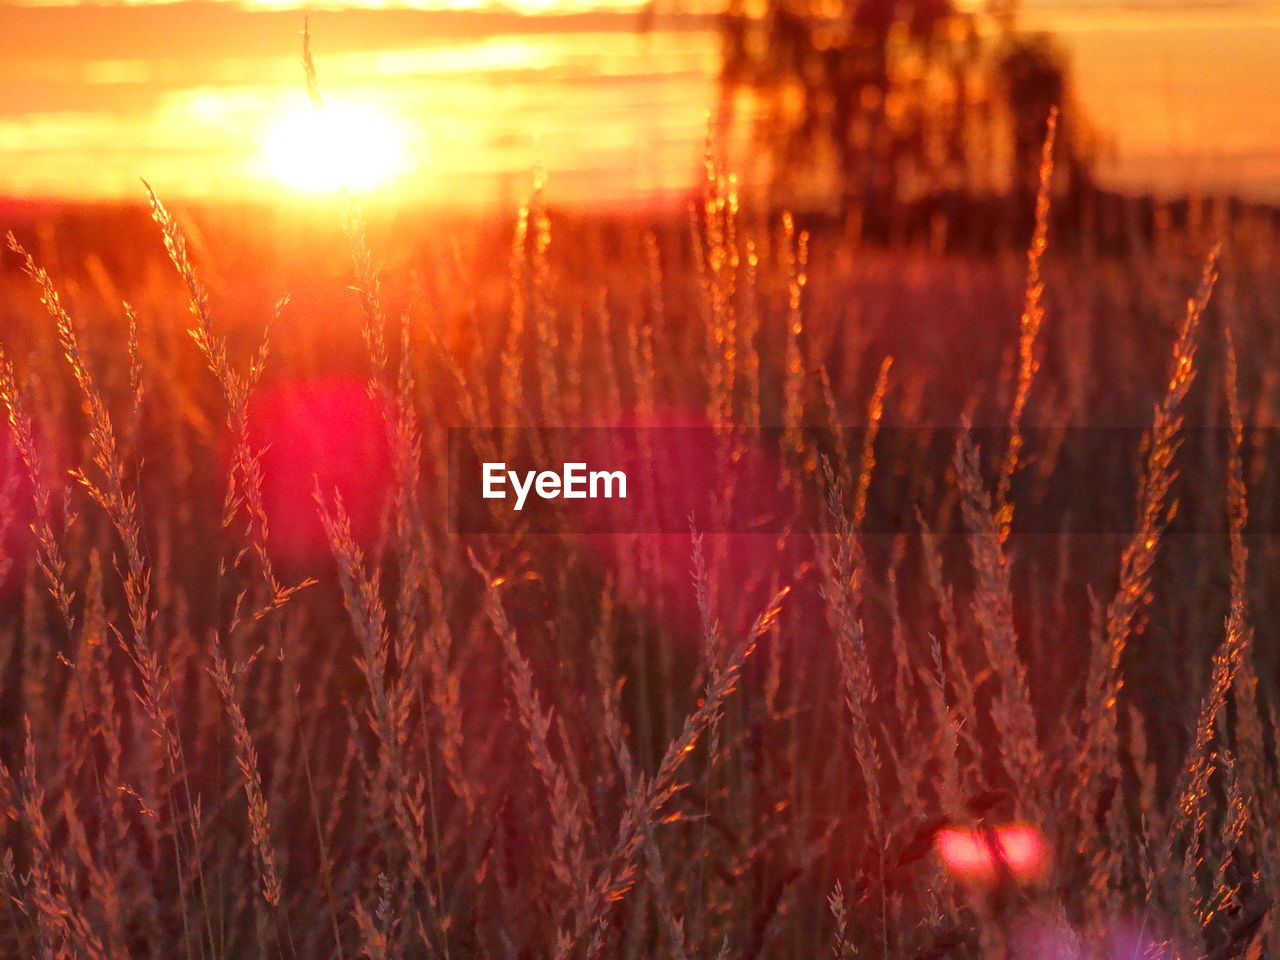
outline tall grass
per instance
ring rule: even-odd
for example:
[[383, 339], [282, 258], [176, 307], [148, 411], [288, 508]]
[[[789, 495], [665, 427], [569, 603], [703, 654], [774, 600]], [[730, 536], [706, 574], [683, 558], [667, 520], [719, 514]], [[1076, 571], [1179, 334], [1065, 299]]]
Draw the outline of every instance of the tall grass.
[[[0, 955], [17, 958], [228, 957], [1255, 957], [1279, 955], [1275, 650], [1274, 464], [1263, 432], [1274, 416], [1277, 236], [1255, 220], [1224, 222], [1222, 244], [1190, 231], [1161, 238], [1166, 259], [1082, 259], [1049, 249], [1052, 144], [1047, 145], [1030, 256], [973, 260], [912, 250], [852, 252], [837, 231], [742, 210], [731, 178], [712, 163], [687, 223], [582, 221], [556, 214], [541, 184], [514, 223], [460, 226], [447, 239], [334, 210], [341, 232], [296, 249], [310, 276], [287, 307], [268, 267], [211, 280], [234, 244], [190, 241], [191, 224], [151, 197], [156, 234], [134, 240], [149, 268], [106, 285], [44, 243], [10, 238], [0, 391], [8, 416], [0, 748]], [[446, 496], [448, 425], [653, 423], [666, 419], [715, 427], [720, 510], [776, 510], [779, 533], [713, 534], [718, 517], [694, 517], [692, 536], [451, 533]], [[1040, 427], [1121, 423], [1147, 437], [1134, 464]], [[1058, 469], [1085, 477], [1059, 530], [1028, 534]], [[779, 489], [763, 496], [735, 472], [758, 454], [777, 459]], [[1000, 838], [1014, 825], [1033, 829], [1043, 861], [1029, 871]], [[967, 872], [944, 857], [947, 836], [971, 843], [990, 869]], [[891, 533], [873, 527], [887, 490], [907, 506]], [[959, 424], [959, 446], [940, 455], [931, 433]], [[312, 398], [300, 422], [283, 415], [291, 395]], [[800, 521], [822, 509], [829, 519], [815, 536]], [[1121, 527], [1091, 525], [1128, 503]], [[378, 440], [356, 450], [361, 416]]]

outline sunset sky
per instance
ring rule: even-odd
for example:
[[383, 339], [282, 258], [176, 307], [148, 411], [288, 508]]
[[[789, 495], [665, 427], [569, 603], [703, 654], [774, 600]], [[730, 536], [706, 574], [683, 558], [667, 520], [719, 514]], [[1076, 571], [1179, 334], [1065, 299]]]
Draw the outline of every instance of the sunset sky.
[[[332, 4], [311, 13], [313, 43], [327, 100], [347, 135], [332, 148], [339, 168], [290, 179], [294, 159], [327, 143], [308, 124], [299, 57], [302, 12], [289, 3], [240, 4], [224, 0], [118, 5], [0, 3], [0, 196], [78, 199], [137, 197], [142, 176], [168, 196], [236, 198], [324, 189], [351, 165], [370, 181], [425, 202], [509, 200], [527, 190], [529, 168], [541, 162], [560, 202], [607, 203], [643, 200], [676, 192], [689, 184], [715, 93], [718, 41], [708, 17], [662, 16], [653, 32], [639, 33], [633, 0], [526, 0], [516, 9], [486, 6], [483, 0], [445, 0], [430, 4]], [[1280, 65], [1280, 0], [1190, 5], [1171, 0], [1142, 5], [1042, 3], [1024, 5], [1026, 27], [1054, 30], [1071, 54], [1079, 98], [1104, 145], [1102, 179], [1112, 185], [1173, 191], [1193, 188], [1280, 199]]]

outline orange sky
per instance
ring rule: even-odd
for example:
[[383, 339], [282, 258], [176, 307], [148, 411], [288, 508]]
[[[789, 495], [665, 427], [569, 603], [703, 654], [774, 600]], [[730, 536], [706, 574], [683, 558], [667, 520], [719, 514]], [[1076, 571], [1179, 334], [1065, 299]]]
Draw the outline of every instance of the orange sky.
[[[525, 16], [498, 10], [435, 10], [359, 7], [315, 11], [310, 18], [325, 93], [363, 132], [338, 145], [395, 154], [380, 173], [401, 194], [429, 202], [507, 200], [524, 192], [534, 163], [547, 167], [553, 195], [562, 202], [626, 202], [680, 190], [691, 181], [715, 87], [717, 40], [705, 18], [668, 19], [653, 34], [637, 35], [629, 0], [610, 0], [624, 9], [586, 11], [558, 0], [524, 0], [529, 10], [555, 10], [555, 16]], [[296, 113], [305, 102], [298, 55], [301, 12], [213, 0], [110, 6], [0, 4], [0, 196], [137, 197], [141, 175], [167, 195], [238, 197], [280, 192], [280, 171], [299, 137]], [[1280, 1], [1193, 6], [1171, 1], [1144, 5], [1029, 3], [1026, 24], [1055, 30], [1071, 54], [1080, 100], [1109, 148], [1103, 178], [1119, 186], [1239, 191], [1280, 200], [1280, 100], [1273, 92], [1280, 77]]]

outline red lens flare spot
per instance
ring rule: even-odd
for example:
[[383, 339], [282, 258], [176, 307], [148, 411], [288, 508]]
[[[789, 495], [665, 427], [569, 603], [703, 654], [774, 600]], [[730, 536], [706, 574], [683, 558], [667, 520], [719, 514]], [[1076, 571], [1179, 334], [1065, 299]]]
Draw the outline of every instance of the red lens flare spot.
[[960, 828], [944, 828], [938, 832], [935, 842], [937, 850], [948, 870], [961, 879], [979, 882], [993, 882], [1000, 876], [1002, 860], [1013, 878], [1020, 881], [1033, 879], [1041, 874], [1047, 862], [1047, 845], [1041, 833], [1035, 827], [1024, 825], [1006, 825], [988, 831]]
[[362, 543], [374, 536], [390, 484], [389, 458], [382, 409], [370, 397], [363, 382], [352, 378], [326, 378], [268, 383], [256, 393], [250, 411], [250, 434], [255, 447], [262, 449], [263, 499], [270, 526], [271, 545], [275, 553], [292, 558], [324, 556], [328, 549], [313, 495], [317, 485], [325, 495], [339, 495], [350, 518], [353, 535]]

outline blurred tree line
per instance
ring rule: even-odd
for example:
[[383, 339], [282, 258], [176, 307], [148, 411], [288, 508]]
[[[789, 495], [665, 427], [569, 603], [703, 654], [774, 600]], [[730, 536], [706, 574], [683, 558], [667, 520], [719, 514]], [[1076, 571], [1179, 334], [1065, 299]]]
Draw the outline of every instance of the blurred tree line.
[[995, 215], [1010, 230], [1022, 232], [1031, 213], [1040, 149], [1051, 107], [1061, 111], [1057, 151], [1059, 214], [1076, 206], [1091, 186], [1085, 134], [1071, 101], [1068, 62], [1050, 36], [1018, 31], [1016, 0], [989, 0], [984, 7], [963, 8], [954, 0], [730, 0], [722, 18], [723, 51], [722, 122], [744, 113], [751, 115], [752, 179], [769, 184], [773, 201], [795, 207], [833, 209], [867, 235], [890, 235], [902, 222], [922, 216], [951, 230], [973, 220], [978, 209]]

